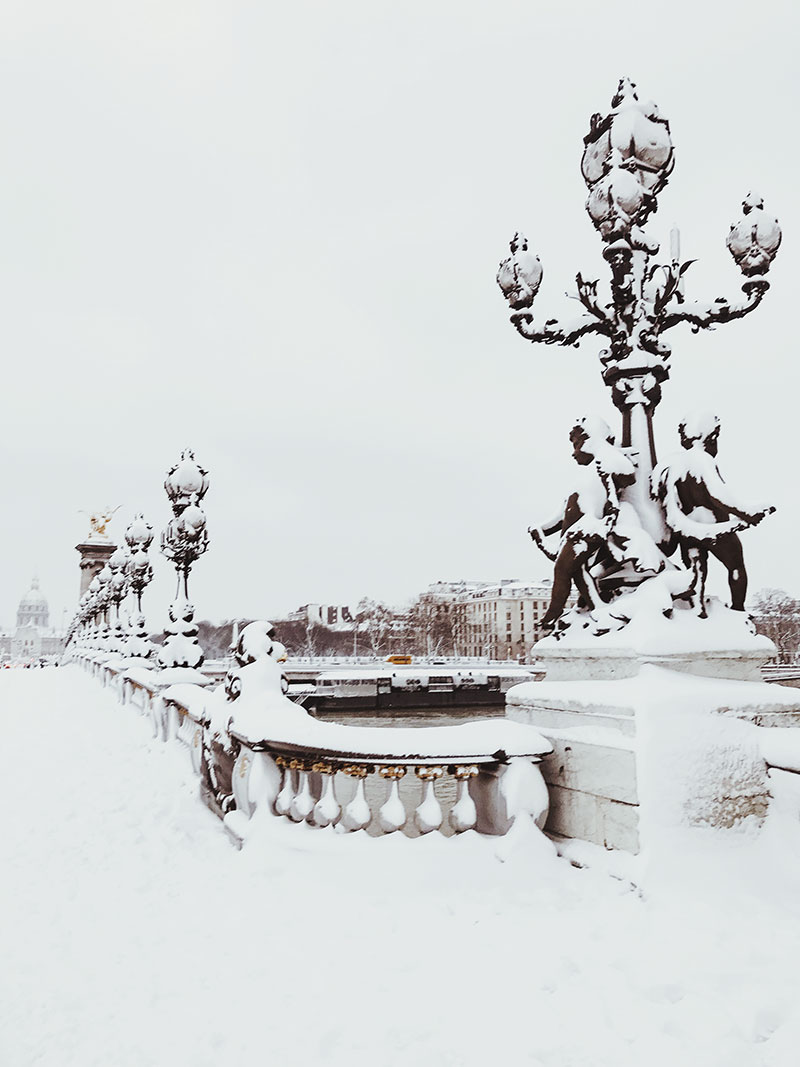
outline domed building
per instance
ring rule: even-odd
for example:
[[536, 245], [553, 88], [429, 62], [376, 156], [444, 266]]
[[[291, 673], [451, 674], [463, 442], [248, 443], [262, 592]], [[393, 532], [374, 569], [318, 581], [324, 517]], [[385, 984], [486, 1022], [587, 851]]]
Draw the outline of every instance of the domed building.
[[49, 629], [49, 612], [48, 603], [40, 591], [38, 578], [34, 577], [29, 591], [20, 601], [17, 613], [17, 629], [31, 624], [45, 629]]
[[16, 628], [13, 634], [7, 634], [0, 637], [0, 653], [14, 661], [34, 661], [46, 656], [60, 655], [64, 648], [63, 636], [50, 627], [48, 602], [41, 592], [38, 579], [34, 577], [29, 591], [22, 597], [17, 610]]

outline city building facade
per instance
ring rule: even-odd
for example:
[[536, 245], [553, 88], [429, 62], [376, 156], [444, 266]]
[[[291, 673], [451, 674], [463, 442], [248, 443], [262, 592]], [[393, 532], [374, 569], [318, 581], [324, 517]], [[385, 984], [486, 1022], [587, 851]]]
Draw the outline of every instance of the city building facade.
[[355, 622], [353, 611], [348, 605], [327, 605], [315, 603], [310, 603], [302, 606], [286, 615], [288, 621], [305, 623], [309, 625], [318, 625], [334, 630], [353, 630]]
[[38, 579], [33, 578], [30, 590], [21, 598], [18, 606], [15, 629], [0, 636], [0, 657], [7, 661], [18, 662], [29, 662], [58, 655], [63, 651], [64, 643], [63, 634], [58, 632], [50, 626], [48, 602], [41, 592]]
[[484, 585], [466, 592], [455, 604], [457, 619], [456, 631], [459, 635], [457, 653], [467, 656], [523, 662], [531, 662], [531, 645], [545, 635], [541, 627], [541, 621], [549, 606], [552, 588], [551, 581], [532, 582], [504, 579], [496, 583]]
[[544, 635], [540, 624], [549, 606], [552, 589], [552, 581], [524, 582], [514, 579], [501, 579], [496, 582], [468, 580], [435, 582], [419, 596], [417, 611], [418, 627], [426, 633], [429, 654], [446, 651], [453, 655], [530, 662], [530, 647]]

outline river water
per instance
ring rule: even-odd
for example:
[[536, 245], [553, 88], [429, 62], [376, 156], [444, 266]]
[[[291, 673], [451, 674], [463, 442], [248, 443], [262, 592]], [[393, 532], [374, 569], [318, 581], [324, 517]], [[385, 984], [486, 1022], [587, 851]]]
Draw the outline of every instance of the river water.
[[336, 722], [346, 725], [377, 727], [413, 727], [440, 726], [489, 718], [503, 718], [505, 713], [504, 705], [495, 705], [488, 706], [454, 706], [446, 708], [432, 708], [428, 710], [415, 709], [407, 713], [400, 710], [369, 710], [320, 712], [315, 716], [321, 720]]

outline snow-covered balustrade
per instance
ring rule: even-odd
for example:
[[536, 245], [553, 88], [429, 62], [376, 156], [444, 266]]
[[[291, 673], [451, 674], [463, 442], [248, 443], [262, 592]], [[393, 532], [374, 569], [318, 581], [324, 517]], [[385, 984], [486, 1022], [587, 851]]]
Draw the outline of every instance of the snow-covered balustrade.
[[346, 727], [313, 719], [301, 711], [295, 721], [258, 738], [251, 729], [231, 725], [229, 733], [235, 748], [230, 774], [230, 795], [221, 776], [216, 779], [217, 796], [207, 798], [224, 809], [229, 795], [237, 816], [230, 818], [222, 811], [234, 834], [261, 807], [292, 820], [322, 827], [335, 824], [347, 831], [366, 829], [373, 835], [402, 831], [411, 837], [439, 831], [449, 834], [474, 829], [487, 834], [504, 834], [523, 811], [542, 826], [548, 813], [548, 794], [538, 764], [552, 748], [537, 732], [500, 719], [432, 728]]
[[205, 802], [222, 817], [232, 836], [241, 842], [257, 810], [318, 827], [335, 825], [343, 831], [367, 830], [372, 836], [400, 831], [411, 837], [439, 831], [448, 835], [474, 829], [486, 834], [504, 834], [523, 812], [542, 826], [548, 813], [548, 793], [538, 765], [552, 747], [537, 731], [522, 725], [494, 719], [451, 726], [416, 728], [345, 726], [315, 719], [283, 694], [281, 665], [284, 650], [273, 638], [269, 623], [253, 623], [242, 631], [225, 684], [212, 693], [187, 684], [169, 687], [160, 694], [167, 715], [166, 733], [188, 743]]
[[398, 832], [414, 837], [438, 831], [448, 836], [470, 830], [496, 835], [507, 833], [517, 817], [531, 817], [541, 829], [548, 813], [548, 793], [539, 766], [552, 745], [530, 726], [496, 719], [427, 728], [361, 727], [318, 721], [285, 696], [282, 683], [283, 647], [273, 640], [270, 624], [253, 623], [242, 631], [224, 684], [213, 691], [194, 683], [158, 684], [159, 673], [127, 667], [123, 661], [83, 655], [78, 662], [116, 684], [122, 704], [133, 703], [153, 720], [155, 736], [187, 745], [205, 803], [223, 819], [232, 839], [241, 844], [256, 813], [352, 832], [364, 829], [373, 836]]

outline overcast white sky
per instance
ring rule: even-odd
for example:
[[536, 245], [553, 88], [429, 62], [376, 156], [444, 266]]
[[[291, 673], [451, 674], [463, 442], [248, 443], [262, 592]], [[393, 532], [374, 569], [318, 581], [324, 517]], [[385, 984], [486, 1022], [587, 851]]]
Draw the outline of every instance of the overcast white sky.
[[[784, 226], [784, 243], [770, 276], [774, 287], [753, 316], [700, 336], [673, 330], [673, 370], [655, 426], [662, 455], [674, 447], [676, 421], [687, 407], [715, 406], [723, 421], [720, 469], [741, 494], [776, 503], [779, 512], [745, 537], [753, 589], [774, 584], [800, 595], [796, 435], [798, 226], [798, 20], [794, 3], [454, 2], [163, 0], [4, 1], [0, 44], [0, 252], [4, 522], [0, 534], [0, 622], [8, 624], [35, 570], [56, 617], [78, 597], [77, 543], [89, 529], [79, 509], [124, 504], [110, 529], [119, 536], [137, 508], [160, 530], [169, 517], [163, 474], [187, 444], [212, 474], [206, 503], [212, 546], [193, 572], [191, 592], [200, 617], [276, 616], [308, 600], [351, 602], [364, 595], [401, 603], [437, 578], [545, 576], [549, 567], [527, 539], [526, 526], [552, 512], [570, 481], [568, 430], [575, 416], [598, 413], [617, 426], [591, 338], [577, 351], [531, 346], [515, 333], [493, 276], [516, 228], [524, 229], [543, 261], [546, 276], [536, 306], [547, 317], [575, 308], [563, 299], [577, 272], [605, 277], [599, 241], [585, 211], [579, 161], [590, 114], [606, 109], [620, 75], [630, 75], [670, 120], [678, 163], [650, 230], [665, 239], [677, 222], [685, 257], [701, 259], [688, 276], [688, 296], [737, 295], [741, 278], [723, 243], [747, 190], [756, 187]], [[161, 559], [146, 603], [156, 627], [173, 585]]]

